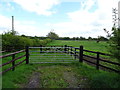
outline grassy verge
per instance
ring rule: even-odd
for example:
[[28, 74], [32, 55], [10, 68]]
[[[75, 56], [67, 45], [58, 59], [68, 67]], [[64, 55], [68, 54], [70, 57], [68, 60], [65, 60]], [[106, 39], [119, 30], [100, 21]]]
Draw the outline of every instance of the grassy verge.
[[[42, 88], [68, 88], [73, 82], [72, 86], [73, 85], [72, 87], [85, 88], [120, 88], [120, 75], [113, 73], [103, 71], [99, 70], [99, 71], [94, 68], [89, 66], [84, 63], [83, 64], [79, 63], [73, 63], [69, 64], [37, 64], [21, 65], [13, 72], [14, 71], [10, 71], [4, 74], [3, 77], [3, 88], [21, 88], [24, 83], [25, 86], [29, 80], [29, 79], [34, 72], [39, 72], [40, 74], [40, 83]], [[68, 74], [68, 75], [64, 77], [64, 73], [67, 72]], [[65, 79], [69, 77], [72, 79], [68, 80], [67, 80]], [[73, 74], [73, 76], [70, 75]], [[75, 77], [76, 79], [73, 78]], [[73, 81], [76, 80], [78, 81]], [[71, 81], [71, 83], [70, 82], [68, 81]]]
[[24, 83], [26, 83], [31, 74], [35, 69], [35, 66], [27, 65], [22, 65], [18, 66], [15, 70], [16, 71], [9, 71], [5, 73], [2, 77], [2, 82], [3, 80], [2, 87], [5, 88], [19, 88], [19, 84]]
[[[28, 65], [26, 65], [26, 62], [24, 62], [22, 63], [16, 67], [15, 66], [15, 71], [10, 70], [10, 71], [7, 72], [2, 75], [2, 82], [3, 80], [2, 87], [4, 88], [8, 88], [6, 87], [11, 88], [17, 88], [17, 84], [16, 83], [20, 84], [18, 83], [27, 81], [27, 77], [31, 76], [28, 74], [32, 74], [30, 73], [35, 69], [35, 65], [32, 69], [32, 66]], [[5, 63], [12, 60], [12, 56], [10, 56], [2, 59], [2, 63]], [[9, 64], [2, 67], [2, 71], [3, 71], [11, 67], [12, 65], [12, 63]], [[21, 56], [25, 54], [25, 52], [20, 53], [15, 55], [16, 58]], [[22, 58], [17, 60], [14, 62], [17, 63], [25, 59], [25, 57]], [[6, 54], [8, 54], [7, 52]]]
[[96, 70], [95, 68], [88, 65], [84, 63], [83, 64], [79, 63], [75, 63], [74, 67], [75, 65], [75, 71], [79, 74], [77, 75], [82, 75], [84, 77], [88, 78], [88, 81], [90, 88], [120, 88], [120, 75], [116, 73], [113, 73], [100, 70]]

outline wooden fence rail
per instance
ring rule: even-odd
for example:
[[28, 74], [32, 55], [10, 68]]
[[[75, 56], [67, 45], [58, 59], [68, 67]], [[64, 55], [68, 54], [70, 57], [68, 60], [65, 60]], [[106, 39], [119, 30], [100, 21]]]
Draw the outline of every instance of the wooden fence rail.
[[[98, 68], [98, 70], [102, 68], [104, 68], [108, 70], [114, 71], [115, 72], [120, 73], [120, 70], [119, 72], [120, 69], [119, 70], [111, 68], [112, 67], [105, 66], [101, 64], [100, 63], [100, 62], [104, 62], [118, 66], [120, 68], [120, 64], [112, 61], [105, 60], [100, 58], [100, 55], [108, 56], [112, 56], [112, 55], [104, 53], [92, 51], [83, 49], [83, 46], [78, 47], [80, 48], [74, 47], [72, 47], [68, 46], [65, 48], [69, 48], [70, 47], [71, 49], [70, 53], [71, 51], [71, 55], [73, 55], [73, 52], [76, 59], [76, 56], [79, 56], [77, 57], [79, 60], [79, 62], [81, 62], [85, 61], [94, 65], [94, 67], [95, 65], [97, 70]], [[96, 57], [88, 55], [82, 54], [85, 52], [87, 52], [96, 54]], [[85, 59], [85, 57], [92, 58], [89, 60]], [[93, 61], [95, 62], [92, 62]]]
[[[112, 64], [117, 66], [120, 67], [120, 64], [112, 61], [105, 60], [100, 57], [100, 55], [108, 56], [112, 56], [109, 54], [98, 52], [87, 50], [85, 50], [83, 46], [81, 46], [78, 48], [79, 47], [75, 47], [64, 45], [66, 46], [61, 46], [61, 49], [60, 47], [56, 47], [56, 48], [56, 50], [54, 52], [58, 52], [59, 51], [62, 53], [66, 53], [72, 56], [74, 56], [75, 59], [79, 59], [79, 63], [80, 61], [81, 63], [85, 61], [86, 62], [93, 64], [95, 67], [96, 65], [96, 69], [98, 69], [98, 70], [102, 68], [104, 68], [108, 70], [114, 71], [115, 72], [120, 73], [120, 71], [116, 69], [114, 69], [111, 67], [105, 66], [100, 63], [103, 62], [104, 62], [108, 64]], [[0, 64], [0, 67], [2, 67], [11, 63], [12, 63], [12, 67], [11, 67], [7, 69], [2, 72], [0, 72], [1, 74], [6, 72], [12, 69], [12, 71], [14, 71], [16, 66], [24, 62], [25, 60], [27, 65], [28, 63], [29, 65], [29, 49], [34, 48], [39, 48], [40, 51], [37, 52], [43, 53], [46, 48], [45, 47], [40, 45], [40, 47], [28, 47], [27, 45], [25, 50], [23, 50], [12, 53], [6, 55], [0, 56], [0, 58], [5, 58], [11, 56], [12, 56], [12, 60], [2, 64], [1, 66]], [[16, 53], [17, 54], [22, 52], [25, 52], [25, 55], [20, 56], [16, 58], [15, 57]], [[93, 53], [97, 55], [95, 57], [93, 56], [88, 55], [84, 54], [84, 52]], [[25, 59], [16, 64], [15, 65], [15, 61], [20, 59], [24, 57], [26, 57]], [[51, 52], [53, 52], [50, 49], [51, 48], [55, 48], [55, 46], [52, 46], [49, 48], [46, 49]], [[86, 59], [86, 58], [90, 58], [91, 59]]]
[[25, 59], [15, 64], [15, 61], [20, 59], [26, 56], [26, 54], [18, 57], [16, 59], [15, 56], [16, 54], [21, 53], [26, 51], [24, 50], [20, 50], [22, 51], [19, 51], [12, 53], [1, 56], [0, 57], [1, 58], [5, 58], [11, 56], [12, 56], [12, 60], [9, 61], [0, 65], [0, 67], [6, 66], [7, 65], [11, 63], [12, 63], [12, 67], [8, 68], [5, 70], [1, 72], [0, 73], [0, 74], [4, 74], [6, 72], [11, 70], [11, 68], [13, 72], [14, 71], [16, 66], [17, 66], [27, 60]]
[[26, 50], [22, 50], [20, 51], [19, 51], [12, 53], [1, 56], [0, 57], [0, 58], [4, 58], [10, 56], [14, 55], [12, 54], [17, 54], [25, 51]]

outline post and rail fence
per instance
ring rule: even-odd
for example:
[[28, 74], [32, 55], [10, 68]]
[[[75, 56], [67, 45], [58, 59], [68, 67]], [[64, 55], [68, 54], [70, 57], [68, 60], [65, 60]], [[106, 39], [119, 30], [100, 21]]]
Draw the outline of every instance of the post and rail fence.
[[[74, 59], [78, 59], [78, 61], [82, 63], [82, 62], [86, 62], [94, 65], [94, 67], [95, 65], [97, 70], [104, 68], [108, 70], [113, 71], [119, 73], [120, 73], [120, 71], [109, 67], [101, 64], [100, 62], [103, 62], [115, 65], [119, 67], [120, 67], [120, 64], [116, 62], [111, 61], [102, 59], [101, 60], [100, 55], [108, 56], [112, 56], [111, 55], [99, 52], [98, 52], [87, 50], [84, 49], [83, 46], [81, 46], [78, 48], [79, 47], [75, 47], [64, 45], [66, 46], [61, 46], [61, 48], [57, 48], [56, 46], [56, 51], [50, 51], [50, 48], [48, 48], [49, 52], [58, 52], [59, 49], [59, 52], [69, 54], [70, 56], [74, 56]], [[26, 61], [26, 64], [29, 64], [29, 55], [30, 57], [29, 52], [30, 47], [26, 46], [25, 50], [23, 50], [12, 53], [0, 56], [0, 58], [5, 58], [11, 56], [12, 56], [12, 60], [10, 60], [7, 62], [0, 65], [0, 67], [2, 67], [11, 63], [12, 65], [13, 66], [1, 72], [0, 73], [1, 74], [5, 73], [6, 72], [11, 70], [14, 71], [16, 66], [17, 66], [22, 63]], [[44, 47], [40, 45], [40, 47], [33, 47], [35, 48], [39, 48], [39, 52], [41, 53], [46, 52], [42, 49], [46, 47]], [[84, 52], [87, 52], [96, 54], [96, 56], [85, 55]], [[16, 54], [23, 53], [21, 52], [25, 52], [25, 54], [16, 58], [15, 57]], [[25, 57], [25, 59], [21, 61], [16, 64], [15, 61], [20, 59], [22, 58]], [[51, 46], [51, 48], [55, 48], [55, 46]], [[91, 59], [94, 59], [94, 62], [91, 61]], [[90, 60], [85, 58], [91, 58]]]
[[7, 62], [0, 65], [0, 68], [7, 65], [11, 63], [12, 65], [12, 66], [8, 68], [1, 72], [0, 73], [0, 74], [4, 74], [6, 72], [11, 70], [14, 71], [16, 66], [17, 66], [25, 61], [27, 62], [27, 60], [25, 59], [17, 63], [14, 62], [26, 56], [26, 54], [23, 55], [16, 58], [15, 59], [15, 55], [26, 51], [24, 50], [20, 50], [22, 51], [19, 51], [12, 53], [0, 56], [0, 58], [3, 58], [1, 59], [6, 58], [12, 56], [12, 60], [8, 60]]

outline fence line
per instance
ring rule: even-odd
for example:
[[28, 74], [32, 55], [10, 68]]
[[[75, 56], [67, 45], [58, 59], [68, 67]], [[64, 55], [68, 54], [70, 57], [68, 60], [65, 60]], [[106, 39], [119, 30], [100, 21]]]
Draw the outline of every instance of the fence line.
[[[120, 69], [120, 64], [118, 63], [106, 60], [100, 58], [100, 55], [108, 56], [112, 56], [112, 55], [104, 53], [98, 52], [87, 50], [84, 49], [83, 46], [78, 47], [80, 48], [72, 47], [71, 46], [71, 51], [69, 52], [73, 52], [72, 53], [75, 57], [75, 59], [77, 55], [77, 57], [79, 60], [79, 62], [81, 62], [85, 61], [89, 63], [93, 64], [97, 67], [95, 68], [98, 69], [98, 70], [102, 68], [104, 68], [115, 72], [120, 73], [120, 71], [106, 66], [100, 64], [100, 62], [104, 62], [118, 66]], [[96, 54], [96, 57], [91, 56], [83, 54], [85, 52], [87, 52]], [[89, 60], [85, 59], [85, 57], [93, 58], [91, 59], [95, 61], [97, 62], [93, 62]], [[75, 50], [79, 50], [79, 52], [77, 51]], [[69, 45], [68, 47], [70, 47]], [[73, 51], [73, 49], [74, 49], [74, 50]], [[76, 54], [76, 53], [77, 53], [78, 54]]]
[[11, 56], [12, 56], [12, 60], [9, 61], [0, 65], [0, 67], [6, 66], [7, 65], [11, 63], [12, 63], [12, 66], [11, 67], [4, 70], [5, 71], [0, 72], [0, 74], [4, 74], [6, 72], [11, 70], [11, 68], [13, 72], [14, 71], [16, 66], [17, 66], [27, 60], [25, 59], [21, 61], [16, 64], [15, 65], [15, 61], [20, 59], [26, 56], [26, 54], [18, 57], [16, 58], [15, 59], [15, 55], [22, 52], [25, 52], [25, 50], [20, 50], [22, 51], [19, 51], [12, 53], [1, 56], [0, 57], [1, 58], [5, 58]]
[[[66, 53], [70, 54], [70, 55], [75, 57], [75, 59], [78, 58], [79, 60], [79, 62], [81, 62], [85, 61], [89, 63], [93, 64], [97, 67], [95, 68], [99, 70], [100, 69], [102, 68], [100, 67], [105, 68], [119, 73], [120, 71], [116, 70], [106, 66], [100, 64], [100, 62], [104, 62], [119, 66], [120, 66], [120, 64], [115, 62], [105, 60], [100, 58], [100, 55], [108, 56], [112, 56], [109, 54], [103, 53], [94, 51], [86, 50], [82, 47], [84, 46], [80, 46], [78, 49], [78, 47], [74, 47], [65, 45], [63, 47], [59, 48], [61, 47], [50, 46], [52, 47], [45, 47], [41, 46], [42, 47], [36, 47], [41, 49], [40, 50], [40, 51], [36, 51], [39, 52], [43, 53], [41, 52], [47, 52], [43, 50], [46, 50], [44, 49], [49, 50], [49, 48], [53, 47], [51, 48], [57, 49], [57, 48], [61, 49], [62, 48], [62, 51], [47, 51], [50, 52], [57, 52]], [[83, 54], [85, 52], [87, 52], [96, 54], [96, 57], [91, 56]], [[86, 60], [85, 57], [91, 58], [95, 61], [93, 62], [89, 60]], [[31, 47], [29, 48], [33, 48], [35, 47]], [[33, 51], [31, 52], [37, 52]]]
[[[120, 64], [112, 61], [105, 60], [100, 58], [100, 55], [108, 56], [112, 56], [109, 54], [98, 52], [87, 50], [85, 50], [83, 46], [81, 46], [78, 48], [79, 47], [74, 47], [65, 45], [65, 46], [60, 47], [62, 48], [53, 46], [49, 47], [42, 47], [44, 46], [36, 47], [30, 47], [26, 46], [25, 50], [23, 50], [12, 53], [6, 55], [0, 56], [0, 58], [5, 58], [11, 56], [12, 56], [12, 60], [7, 62], [8, 63], [2, 63], [4, 64], [0, 65], [0, 67], [2, 67], [11, 63], [12, 63], [12, 67], [9, 68], [2, 72], [0, 72], [1, 74], [6, 72], [12, 69], [12, 71], [14, 71], [16, 66], [20, 64], [25, 61], [26, 61], [26, 64], [29, 64], [29, 55], [32, 55], [28, 52], [30, 52], [29, 49], [35, 48], [39, 48], [39, 51], [36, 51], [41, 53], [39, 54], [32, 54], [35, 55], [39, 55], [43, 53], [45, 49], [50, 50], [47, 52], [59, 52], [68, 54], [75, 57], [73, 58], [75, 59], [79, 59], [79, 63], [80, 61], [81, 63], [85, 61], [86, 62], [93, 64], [95, 67], [96, 65], [96, 69], [98, 69], [98, 70], [102, 68], [104, 68], [108, 70], [114, 71], [115, 72], [120, 73], [120, 71], [107, 66], [102, 65], [101, 62], [104, 62], [110, 64], [115, 65], [119, 67], [120, 67]], [[15, 55], [19, 53], [22, 53], [20, 52], [25, 52], [26, 54], [21, 56], [17, 58], [15, 58]], [[96, 54], [96, 57], [88, 55], [85, 55], [84, 52], [87, 52]], [[16, 64], [15, 65], [15, 61], [21, 58], [24, 58], [22, 57], [26, 57], [25, 59], [20, 62]], [[87, 58], [91, 58], [92, 59], [90, 62], [90, 59], [85, 59]], [[49, 51], [53, 49], [54, 49], [53, 51]], [[50, 56], [45, 56], [48, 57]], [[49, 61], [48, 63], [50, 63]]]

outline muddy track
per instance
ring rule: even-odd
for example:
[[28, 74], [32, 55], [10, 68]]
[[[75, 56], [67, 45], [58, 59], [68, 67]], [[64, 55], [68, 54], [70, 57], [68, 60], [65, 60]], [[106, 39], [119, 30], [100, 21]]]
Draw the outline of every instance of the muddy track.
[[33, 74], [30, 78], [28, 83], [27, 84], [26, 86], [25, 84], [25, 88], [41, 88], [40, 79], [40, 73], [38, 72], [37, 72], [33, 73]]
[[[66, 88], [85, 88], [86, 84], [85, 86], [86, 82], [86, 78], [81, 78], [81, 79], [77, 77], [75, 73], [74, 72], [65, 70], [62, 74], [62, 76], [65, 81], [68, 85]], [[41, 76], [42, 76], [40, 72], [34, 72], [31, 76], [28, 81], [25, 85], [22, 85], [23, 88], [42, 88], [42, 84], [40, 83], [43, 83], [39, 80], [41, 80]], [[39, 67], [38, 70], [46, 68], [50, 69], [48, 68], [57, 68], [54, 66], [47, 66], [45, 67]], [[66, 66], [65, 68], [67, 68]]]

